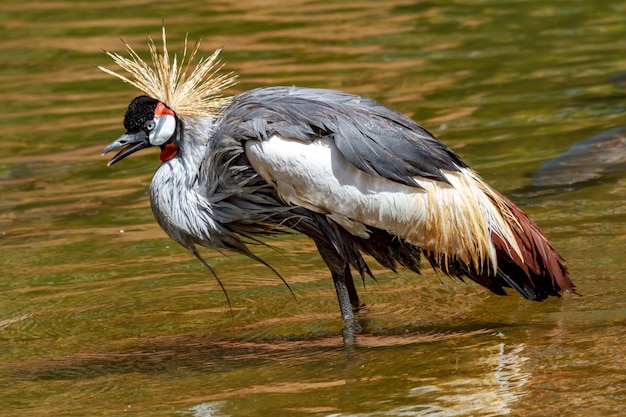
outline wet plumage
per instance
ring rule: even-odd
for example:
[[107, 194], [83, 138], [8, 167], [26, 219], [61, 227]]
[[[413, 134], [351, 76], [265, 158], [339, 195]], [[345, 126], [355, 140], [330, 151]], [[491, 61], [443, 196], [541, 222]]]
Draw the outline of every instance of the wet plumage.
[[[237, 251], [264, 263], [249, 250], [248, 244], [267, 234], [297, 231], [309, 236], [315, 243], [334, 280], [342, 315], [349, 333], [358, 330], [351, 310], [361, 305], [351, 273], [352, 268], [362, 277], [370, 273], [362, 254], [368, 254], [385, 267], [395, 271], [398, 265], [420, 272], [422, 257], [434, 268], [455, 277], [468, 278], [498, 294], [505, 294], [504, 287], [514, 288], [526, 299], [541, 300], [574, 288], [562, 259], [536, 225], [512, 202], [485, 183], [457, 155], [414, 121], [372, 100], [338, 91], [292, 87], [271, 87], [252, 90], [228, 99], [218, 95], [233, 80], [206, 69], [190, 71], [184, 59], [170, 66], [167, 53], [158, 53], [152, 41], [153, 69], [145, 63], [128, 65], [121, 56], [111, 54], [134, 78], [130, 79], [106, 70], [148, 94], [135, 99], [125, 113], [126, 134], [108, 146], [104, 152], [122, 148], [111, 164], [147, 146], [160, 146], [162, 162], [151, 181], [150, 198], [155, 218], [168, 235], [205, 263], [196, 246]], [[214, 67], [217, 54], [197, 65]], [[175, 77], [175, 86], [159, 85]], [[131, 48], [131, 59], [136, 63], [138, 57]], [[164, 72], [175, 72], [169, 79]], [[193, 90], [190, 96], [180, 93]], [[206, 86], [198, 93], [198, 85]]]

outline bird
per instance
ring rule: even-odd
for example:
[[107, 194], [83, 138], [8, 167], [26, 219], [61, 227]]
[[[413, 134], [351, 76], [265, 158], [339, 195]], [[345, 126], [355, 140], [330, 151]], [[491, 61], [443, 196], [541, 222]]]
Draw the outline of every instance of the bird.
[[381, 266], [395, 272], [401, 267], [420, 274], [423, 260], [435, 270], [463, 281], [470, 279], [498, 295], [507, 295], [505, 288], [512, 288], [525, 299], [539, 301], [576, 290], [564, 261], [536, 224], [508, 198], [490, 186], [452, 150], [412, 119], [369, 98], [334, 90], [287, 86], [261, 87], [230, 96], [223, 92], [236, 84], [236, 74], [225, 72], [219, 58], [222, 49], [196, 61], [200, 43], [191, 48], [185, 36], [182, 57], [169, 55], [165, 26], [161, 32], [162, 48], [158, 48], [152, 37], [147, 37], [151, 62], [146, 61], [125, 41], [128, 57], [105, 50], [119, 68], [115, 71], [100, 65], [96, 67], [138, 89], [142, 93], [132, 100], [124, 113], [124, 134], [104, 148], [103, 155], [117, 150], [109, 166], [144, 148], [159, 147], [161, 161], [150, 184], [150, 203], [156, 221], [167, 235], [194, 255], [213, 275], [228, 298], [224, 285], [200, 253], [198, 247], [241, 253], [268, 267], [286, 283], [282, 276], [268, 263], [253, 253], [250, 247], [276, 235], [297, 232], [310, 237], [332, 276], [343, 324], [343, 339], [349, 344], [361, 330], [357, 313], [364, 305], [358, 295], [352, 272], [356, 272], [363, 281], [373, 274], [364, 256], [368, 255]]

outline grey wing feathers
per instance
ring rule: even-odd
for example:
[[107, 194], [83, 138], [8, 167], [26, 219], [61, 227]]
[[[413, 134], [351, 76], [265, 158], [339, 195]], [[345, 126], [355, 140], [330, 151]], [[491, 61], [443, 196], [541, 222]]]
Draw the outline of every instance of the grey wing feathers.
[[226, 111], [222, 120], [234, 134], [242, 139], [263, 140], [275, 134], [285, 137], [305, 141], [312, 141], [320, 137], [332, 137], [346, 160], [356, 167], [368, 173], [381, 176], [406, 185], [417, 186], [413, 178], [417, 176], [447, 182], [441, 170], [456, 171], [465, 165], [456, 154], [436, 139], [425, 129], [407, 117], [372, 100], [338, 91], [289, 87], [272, 87], [251, 90], [237, 96]]

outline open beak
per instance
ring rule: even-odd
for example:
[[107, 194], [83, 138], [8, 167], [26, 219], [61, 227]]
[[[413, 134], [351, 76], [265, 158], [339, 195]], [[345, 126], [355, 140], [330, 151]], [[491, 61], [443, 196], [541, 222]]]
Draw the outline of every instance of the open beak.
[[151, 146], [148, 135], [143, 130], [135, 133], [126, 133], [110, 144], [104, 149], [102, 155], [117, 149], [125, 147], [120, 151], [108, 162], [108, 167], [130, 155], [140, 150]]

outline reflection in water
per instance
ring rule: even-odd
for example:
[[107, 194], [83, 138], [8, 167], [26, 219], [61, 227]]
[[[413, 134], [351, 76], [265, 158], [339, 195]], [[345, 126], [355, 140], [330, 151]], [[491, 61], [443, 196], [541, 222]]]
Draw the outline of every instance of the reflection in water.
[[[195, 417], [225, 417], [228, 415], [220, 413], [220, 409], [224, 406], [224, 401], [217, 401], [213, 402], [209, 402], [200, 404], [189, 408], [189, 413]], [[188, 413], [182, 410], [181, 414], [186, 414]]]
[[522, 343], [507, 352], [505, 344], [503, 343], [498, 346], [498, 350], [490, 356], [484, 359], [484, 363], [492, 367], [493, 373], [487, 373], [481, 378], [472, 378], [462, 379], [445, 383], [437, 391], [442, 390], [447, 393], [438, 397], [442, 405], [438, 407], [443, 413], [429, 413], [425, 415], [466, 415], [470, 416], [483, 415], [504, 415], [510, 413], [510, 406], [524, 394], [524, 387], [530, 379], [530, 373], [523, 370], [523, 363], [529, 359], [521, 356], [526, 346]]
[[25, 314], [20, 314], [16, 316], [11, 317], [0, 320], [0, 332], [4, 328], [14, 323], [20, 322], [29, 318], [34, 314], [32, 313], [23, 313]]
[[[507, 352], [505, 344], [501, 343], [493, 354], [485, 358], [482, 362], [492, 368], [492, 372], [487, 372], [479, 378], [475, 377], [463, 378], [445, 382], [438, 385], [429, 385], [412, 388], [409, 393], [409, 397], [415, 398], [418, 403], [413, 406], [403, 406], [390, 411], [390, 415], [403, 416], [468, 416], [491, 415], [504, 415], [510, 413], [510, 406], [524, 393], [523, 388], [530, 378], [530, 374], [522, 369], [524, 363], [527, 359], [521, 355], [525, 348], [524, 344], [519, 345]], [[375, 416], [381, 414], [373, 413], [366, 416]]]
[[[437, 384], [420, 385], [409, 389], [404, 394], [394, 393], [392, 398], [380, 401], [381, 411], [346, 413], [323, 412], [323, 408], [316, 409], [320, 415], [331, 417], [358, 417], [395, 416], [420, 417], [471, 416], [495, 416], [511, 414], [511, 406], [525, 394], [525, 387], [530, 379], [530, 373], [523, 367], [528, 358], [523, 356], [526, 345], [520, 344], [508, 349], [504, 342], [491, 348], [491, 354], [474, 365], [477, 369], [483, 367], [488, 370], [481, 376], [464, 377], [442, 381]], [[181, 414], [187, 414], [196, 417], [224, 417], [229, 416], [227, 401], [209, 401], [181, 410]], [[393, 403], [400, 396], [404, 397], [403, 404], [386, 410], [385, 403]], [[316, 388], [309, 385], [308, 390]]]

